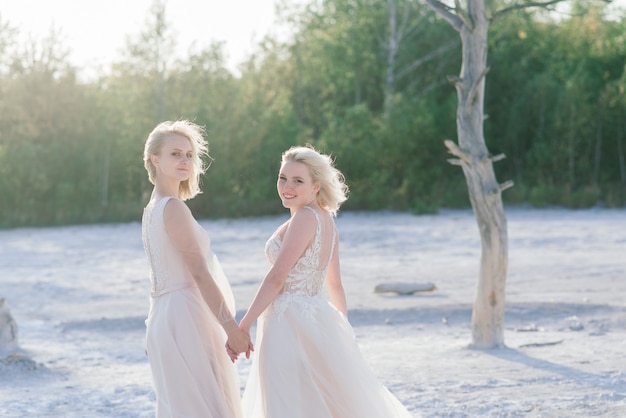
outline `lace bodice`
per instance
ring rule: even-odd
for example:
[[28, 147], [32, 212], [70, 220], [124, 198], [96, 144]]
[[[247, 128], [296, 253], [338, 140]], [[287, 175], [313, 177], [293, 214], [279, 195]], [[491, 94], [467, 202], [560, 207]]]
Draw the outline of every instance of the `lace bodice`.
[[[336, 231], [333, 224], [333, 233], [330, 254], [327, 260], [321, 260], [322, 238], [322, 229], [320, 219], [318, 213], [312, 208], [305, 206], [306, 209], [310, 210], [315, 214], [316, 220], [316, 229], [313, 241], [289, 272], [280, 295], [274, 303], [274, 309], [279, 311], [284, 311], [289, 303], [295, 300], [303, 301], [302, 297], [306, 298], [314, 296], [319, 296], [323, 294], [326, 275], [334, 249]], [[268, 240], [265, 247], [266, 258], [273, 264], [276, 260], [282, 243], [280, 236], [281, 227], [279, 227]]]

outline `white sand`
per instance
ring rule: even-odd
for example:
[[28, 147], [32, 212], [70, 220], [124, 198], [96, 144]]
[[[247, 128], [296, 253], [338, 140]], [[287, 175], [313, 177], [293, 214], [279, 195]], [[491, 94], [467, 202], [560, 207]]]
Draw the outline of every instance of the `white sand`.
[[[418, 417], [626, 417], [626, 210], [581, 210], [508, 208], [510, 259], [507, 289], [506, 349], [480, 351], [468, 349], [472, 301], [479, 264], [480, 243], [472, 211], [446, 211], [434, 216], [414, 216], [403, 213], [342, 213], [337, 221], [342, 241], [342, 268], [352, 321], [362, 352], [382, 381]], [[0, 230], [0, 296], [4, 296], [18, 324], [22, 357], [0, 360], [0, 417], [153, 417], [154, 401], [150, 372], [143, 348], [149, 286], [139, 223]], [[268, 266], [263, 253], [264, 241], [285, 216], [202, 222], [212, 236], [213, 246], [233, 284], [241, 316]], [[394, 281], [435, 283], [437, 291], [409, 296], [380, 295], [372, 292], [377, 284]], [[239, 361], [242, 387], [248, 374], [249, 360]]]

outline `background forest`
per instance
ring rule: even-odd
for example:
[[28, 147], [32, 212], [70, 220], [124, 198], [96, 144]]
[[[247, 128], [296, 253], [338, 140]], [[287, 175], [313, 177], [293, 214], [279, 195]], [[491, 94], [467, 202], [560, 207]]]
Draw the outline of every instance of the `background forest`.
[[[196, 216], [209, 218], [265, 215], [282, 211], [274, 190], [281, 152], [293, 145], [311, 144], [334, 157], [352, 189], [345, 210], [397, 209], [427, 214], [444, 207], [470, 207], [462, 170], [448, 163], [444, 139], [456, 139], [456, 94], [446, 77], [460, 73], [461, 46], [458, 34], [419, 0], [319, 0], [306, 5], [278, 7], [277, 13], [293, 35], [287, 41], [266, 37], [235, 74], [227, 68], [221, 43], [180, 53], [164, 2], [156, 0], [139, 35], [128, 37], [123, 56], [99, 76], [85, 81], [67, 59], [67, 50], [57, 32], [26, 45], [18, 42], [19, 29], [0, 17], [0, 227], [139, 220], [151, 189], [141, 158], [146, 135], [160, 120], [188, 118], [206, 127], [213, 161], [203, 180], [204, 193], [189, 202]], [[623, 15], [606, 17], [601, 2], [577, 1], [568, 14], [518, 12], [505, 15], [490, 26], [485, 131], [487, 146], [493, 154], [505, 153], [508, 158], [496, 164], [497, 178], [516, 182], [502, 197], [507, 204], [556, 205], [574, 208], [594, 206], [623, 207], [626, 203], [626, 23]]]

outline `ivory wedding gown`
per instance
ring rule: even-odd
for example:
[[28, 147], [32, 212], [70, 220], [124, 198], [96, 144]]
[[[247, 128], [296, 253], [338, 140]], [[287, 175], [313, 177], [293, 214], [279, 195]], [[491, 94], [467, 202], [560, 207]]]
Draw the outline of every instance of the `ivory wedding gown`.
[[[240, 389], [238, 375], [225, 350], [226, 333], [219, 324], [233, 317], [234, 303], [232, 292], [215, 255], [211, 250], [209, 237], [204, 229], [190, 216], [198, 248], [177, 248], [175, 239], [166, 232], [163, 216], [165, 205], [171, 198], [165, 197], [146, 206], [142, 221], [142, 237], [151, 268], [151, 288], [150, 308], [147, 320], [146, 345], [156, 393], [158, 418], [241, 418]], [[220, 289], [226, 306], [216, 315], [209, 308], [185, 265], [181, 251], [195, 251], [206, 257], [210, 273]]]
[[[325, 213], [320, 216], [313, 208], [307, 206], [300, 210], [313, 210], [317, 220], [316, 232], [312, 243], [290, 271], [281, 293], [259, 318], [257, 322], [255, 350], [242, 402], [245, 418], [412, 418], [407, 410], [377, 379], [361, 354], [355, 340], [355, 335], [346, 317], [330, 303], [325, 291], [325, 278], [329, 262], [334, 250], [336, 229], [331, 215]], [[281, 246], [281, 233], [288, 224], [284, 224], [276, 230], [266, 244], [266, 254], [271, 264], [275, 261]]]

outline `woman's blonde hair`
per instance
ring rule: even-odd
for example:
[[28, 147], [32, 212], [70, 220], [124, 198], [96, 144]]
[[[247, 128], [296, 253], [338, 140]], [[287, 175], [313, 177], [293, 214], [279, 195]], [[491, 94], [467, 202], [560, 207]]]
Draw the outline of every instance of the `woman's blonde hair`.
[[204, 173], [207, 167], [203, 161], [203, 157], [209, 157], [208, 150], [208, 142], [204, 139], [205, 132], [204, 128], [194, 123], [187, 120], [178, 120], [176, 121], [165, 121], [156, 126], [148, 136], [145, 144], [143, 157], [144, 161], [144, 166], [147, 170], [150, 182], [155, 185], [157, 175], [157, 171], [150, 158], [153, 154], [156, 156], [160, 154], [165, 139], [172, 134], [177, 134], [186, 137], [190, 142], [193, 152], [191, 164], [191, 171], [189, 179], [180, 183], [178, 197], [183, 200], [192, 198], [201, 192], [200, 185], [200, 175]]
[[316, 151], [312, 146], [308, 145], [305, 147], [300, 146], [292, 147], [283, 153], [281, 165], [290, 161], [305, 164], [308, 168], [314, 183], [318, 183], [321, 186], [317, 196], [317, 203], [324, 209], [335, 215], [342, 203], [346, 201], [349, 189], [345, 182], [345, 177], [338, 169], [334, 167], [334, 163], [329, 155], [322, 154]]

